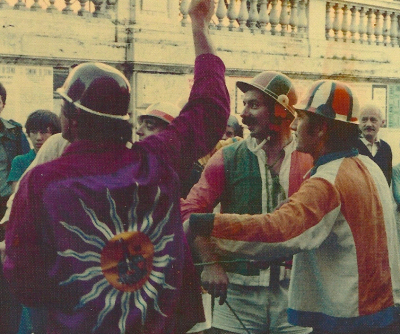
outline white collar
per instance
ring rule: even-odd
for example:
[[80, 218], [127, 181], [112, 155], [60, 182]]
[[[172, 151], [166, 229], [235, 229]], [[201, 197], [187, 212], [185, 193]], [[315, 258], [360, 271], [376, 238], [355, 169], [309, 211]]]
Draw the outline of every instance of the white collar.
[[373, 143], [370, 142], [363, 136], [360, 138], [362, 142], [366, 145], [371, 145], [375, 144], [379, 145], [380, 144], [380, 140], [378, 136], [375, 139]]
[[[249, 136], [245, 139], [248, 148], [250, 151], [256, 155], [260, 151], [267, 141], [265, 138], [260, 144], [257, 144], [257, 142], [256, 138]], [[287, 145], [283, 147], [284, 152], [285, 150], [285, 156], [286, 154], [288, 149], [292, 147], [294, 145], [296, 145], [294, 135], [292, 135], [292, 140]], [[291, 149], [292, 152], [295, 149]]]

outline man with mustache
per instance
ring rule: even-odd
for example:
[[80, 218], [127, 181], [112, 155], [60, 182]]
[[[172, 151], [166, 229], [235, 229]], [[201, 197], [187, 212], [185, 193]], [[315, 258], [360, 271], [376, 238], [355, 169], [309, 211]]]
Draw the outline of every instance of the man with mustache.
[[[299, 188], [305, 174], [312, 166], [311, 156], [295, 151], [296, 146], [290, 128], [294, 113], [293, 105], [298, 100], [291, 80], [285, 75], [279, 72], [265, 71], [256, 76], [249, 82], [238, 81], [236, 85], [244, 93], [243, 100], [244, 109], [241, 115], [250, 132], [250, 136], [244, 140], [225, 147], [215, 153], [207, 164], [198, 183], [192, 189], [185, 200], [180, 201], [183, 220], [189, 218], [190, 214], [212, 212], [216, 203], [221, 202], [221, 211], [225, 213], [255, 214], [272, 212], [278, 205]], [[291, 326], [287, 320], [287, 292], [289, 273], [281, 261], [274, 263], [264, 261], [248, 262], [234, 255], [226, 258], [221, 258], [221, 262], [205, 264], [202, 274], [203, 281], [215, 282], [223, 292], [228, 286], [227, 295], [216, 293], [220, 305], [215, 305], [211, 333], [225, 334], [230, 333], [246, 333], [246, 329], [253, 333], [309, 333], [311, 329]], [[195, 247], [203, 263], [212, 262], [208, 255], [208, 249], [199, 243]], [[226, 297], [229, 305], [223, 303]], [[230, 306], [236, 314], [231, 311]]]
[[[399, 334], [400, 268], [398, 229], [394, 215], [391, 192], [384, 176], [377, 165], [367, 157], [359, 154], [355, 147], [359, 135], [358, 120], [359, 110], [357, 98], [349, 87], [342, 82], [330, 80], [319, 80], [313, 84], [303, 101], [295, 105], [296, 117], [291, 126], [296, 133], [298, 151], [311, 154], [314, 160], [314, 166], [298, 191], [290, 197], [289, 201], [270, 214], [254, 215], [220, 214], [203, 214], [191, 215], [188, 234], [216, 252], [210, 255], [209, 261], [217, 261], [220, 255], [239, 254], [249, 259], [272, 259], [293, 254], [293, 263], [289, 293], [288, 319], [291, 324], [313, 327], [313, 334]], [[221, 286], [217, 286], [209, 291], [220, 293]], [[215, 284], [210, 280], [206, 285]]]
[[361, 109], [360, 120], [360, 125], [359, 125], [362, 135], [358, 142], [357, 146], [359, 153], [370, 157], [380, 167], [384, 174], [389, 185], [390, 185], [392, 177], [392, 152], [389, 144], [378, 137], [380, 127], [384, 125], [385, 121], [382, 117], [380, 109], [374, 105], [366, 105]]

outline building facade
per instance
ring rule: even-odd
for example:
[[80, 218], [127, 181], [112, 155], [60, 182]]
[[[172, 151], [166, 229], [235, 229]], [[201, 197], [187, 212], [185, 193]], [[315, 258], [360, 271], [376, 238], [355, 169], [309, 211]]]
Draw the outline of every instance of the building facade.
[[[117, 67], [125, 73], [132, 85], [132, 117], [152, 103], [159, 100], [182, 103], [188, 96], [191, 85], [194, 55], [188, 11], [190, 0], [78, 0], [0, 0], [0, 78], [10, 90], [5, 115], [23, 123], [30, 112], [40, 108], [57, 109], [58, 102], [52, 92], [61, 85], [72, 65], [87, 61], [101, 61]], [[241, 97], [235, 86], [235, 80], [249, 78], [264, 70], [279, 70], [294, 79], [300, 92], [304, 92], [312, 81], [321, 78], [339, 79], [349, 83], [357, 92], [361, 103], [372, 101], [381, 106], [387, 120], [387, 127], [382, 134], [394, 149], [395, 159], [400, 160], [399, 144], [400, 136], [400, 93], [400, 2], [372, 0], [338, 1], [312, 0], [218, 0], [211, 32], [219, 53], [227, 68], [227, 84], [231, 94], [232, 113], [241, 113]]]

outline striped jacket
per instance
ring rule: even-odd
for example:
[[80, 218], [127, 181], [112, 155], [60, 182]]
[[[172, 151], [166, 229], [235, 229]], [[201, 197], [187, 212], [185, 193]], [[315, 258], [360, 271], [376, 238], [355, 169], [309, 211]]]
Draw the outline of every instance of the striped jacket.
[[[327, 154], [320, 158], [316, 163], [311, 173], [311, 178], [304, 182], [297, 193], [291, 197], [290, 201], [272, 214], [254, 216], [229, 214], [204, 217], [202, 228], [213, 223], [211, 235], [223, 253], [233, 253], [256, 259], [266, 259], [294, 255], [293, 267], [289, 292], [289, 322], [296, 325], [307, 326], [337, 332], [352, 332], [362, 329], [382, 328], [393, 322], [396, 315], [396, 306], [400, 301], [400, 259], [398, 234], [390, 190], [381, 169], [369, 158], [358, 154], [357, 150]], [[190, 228], [200, 227], [194, 216]]]

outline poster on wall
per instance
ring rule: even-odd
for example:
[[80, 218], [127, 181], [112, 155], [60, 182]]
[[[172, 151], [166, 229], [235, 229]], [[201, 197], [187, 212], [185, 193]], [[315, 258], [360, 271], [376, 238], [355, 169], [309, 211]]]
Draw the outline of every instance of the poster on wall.
[[383, 119], [387, 121], [383, 123], [383, 127], [387, 127], [388, 125], [388, 121], [387, 123], [388, 118], [387, 111], [387, 85], [374, 85], [376, 84], [372, 85], [372, 98], [373, 102], [380, 110], [382, 114]]
[[392, 128], [400, 128], [400, 112], [399, 114], [400, 108], [400, 85], [394, 84], [390, 84], [392, 85], [388, 85], [388, 104], [387, 102], [388, 110], [388, 126]]
[[[7, 92], [7, 98], [5, 107], [0, 116], [6, 119], [12, 119], [24, 125], [29, 114], [38, 109], [47, 109], [53, 111], [53, 67], [31, 66], [9, 65], [5, 64], [0, 66], [0, 81], [4, 86]], [[54, 112], [58, 113], [60, 111], [56, 110]]]

